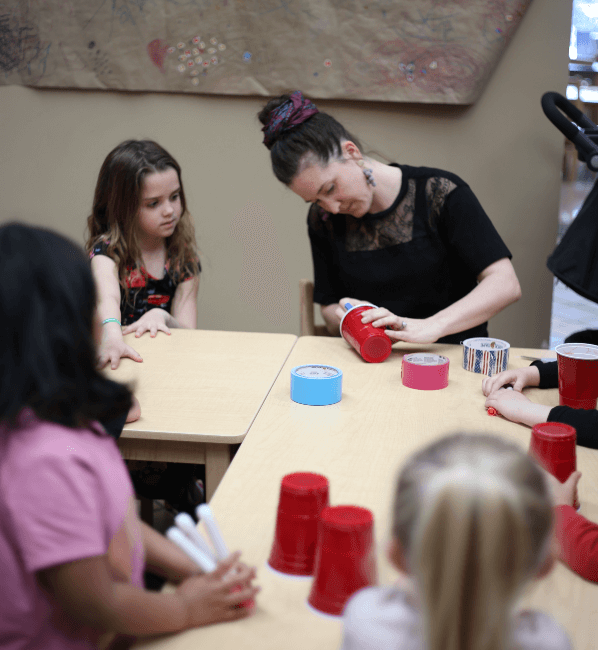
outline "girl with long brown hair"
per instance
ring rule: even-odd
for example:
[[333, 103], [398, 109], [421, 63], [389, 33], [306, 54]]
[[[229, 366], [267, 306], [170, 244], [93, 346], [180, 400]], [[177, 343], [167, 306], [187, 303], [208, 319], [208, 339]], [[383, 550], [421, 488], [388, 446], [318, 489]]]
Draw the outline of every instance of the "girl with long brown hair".
[[[170, 328], [179, 327], [193, 329], [197, 326], [197, 298], [201, 268], [197, 253], [193, 223], [188, 211], [179, 164], [163, 147], [151, 140], [126, 140], [113, 149], [103, 162], [97, 181], [92, 210], [87, 220], [89, 233], [86, 247], [91, 259], [91, 268], [98, 291], [97, 313], [102, 326], [102, 336], [98, 351], [98, 365], [103, 368], [109, 361], [113, 370], [117, 368], [123, 356], [142, 362], [140, 355], [124, 341], [123, 335], [135, 332], [137, 338], [148, 331], [153, 338], [160, 331], [170, 334]], [[196, 504], [203, 502], [204, 492], [198, 466], [188, 465], [129, 461], [128, 465], [137, 493], [150, 498], [163, 498], [177, 511], [184, 510], [193, 515]]]
[[97, 283], [99, 295], [98, 312], [103, 324], [103, 334], [98, 356], [100, 368], [110, 362], [113, 369], [118, 367], [121, 356], [142, 362], [138, 353], [123, 341], [123, 335], [134, 331], [138, 337], [148, 330], [153, 338], [159, 330], [169, 334], [171, 327], [196, 328], [197, 296], [201, 269], [197, 253], [193, 223], [187, 208], [179, 164], [164, 148], [150, 140], [129, 140], [120, 144], [108, 154], [101, 168], [96, 186], [92, 211], [87, 220], [89, 235], [86, 246], [91, 258], [92, 272]]

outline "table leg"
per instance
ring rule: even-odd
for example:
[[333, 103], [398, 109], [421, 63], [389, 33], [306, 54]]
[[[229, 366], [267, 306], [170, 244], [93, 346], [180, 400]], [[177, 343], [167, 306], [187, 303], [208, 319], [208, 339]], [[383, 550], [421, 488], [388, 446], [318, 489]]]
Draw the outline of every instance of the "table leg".
[[230, 452], [229, 445], [225, 444], [214, 444], [206, 443], [205, 447], [206, 503], [210, 501], [226, 471], [230, 463]]

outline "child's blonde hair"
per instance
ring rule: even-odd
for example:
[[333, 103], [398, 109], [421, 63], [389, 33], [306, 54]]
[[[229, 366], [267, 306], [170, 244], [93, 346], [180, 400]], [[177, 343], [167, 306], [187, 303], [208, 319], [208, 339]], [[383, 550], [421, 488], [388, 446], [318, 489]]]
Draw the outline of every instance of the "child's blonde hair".
[[539, 467], [516, 445], [492, 436], [456, 434], [435, 442], [413, 456], [400, 474], [394, 503], [393, 534], [400, 543], [409, 569], [418, 587], [428, 650], [505, 650], [509, 645], [510, 619], [514, 602], [524, 585], [538, 570], [548, 554], [551, 535], [553, 514], [548, 485]]

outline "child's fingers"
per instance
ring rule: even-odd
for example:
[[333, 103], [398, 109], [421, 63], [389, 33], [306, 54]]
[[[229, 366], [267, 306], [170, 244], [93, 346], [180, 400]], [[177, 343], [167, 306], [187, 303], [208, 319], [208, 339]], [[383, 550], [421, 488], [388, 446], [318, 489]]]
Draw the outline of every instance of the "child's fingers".
[[225, 601], [232, 606], [239, 605], [245, 601], [252, 600], [262, 589], [258, 586], [246, 586], [241, 589], [232, 591], [227, 595], [225, 597]]
[[142, 362], [143, 360], [141, 356], [131, 347], [130, 346], [126, 346], [125, 351], [124, 349], [123, 355], [137, 362]]
[[513, 390], [518, 392], [522, 392], [525, 387], [525, 382], [524, 384], [523, 378], [518, 378], [513, 384]]
[[227, 558], [218, 563], [217, 568], [213, 571], [211, 575], [216, 579], [221, 580], [228, 572], [233, 566], [233, 565], [237, 563], [241, 553], [240, 551], [236, 551]]
[[238, 588], [247, 584], [256, 577], [256, 571], [254, 567], [249, 567], [242, 563], [237, 563], [222, 579], [223, 588], [229, 591]]
[[582, 475], [580, 471], [574, 471], [568, 478], [565, 482], [565, 485], [569, 486], [572, 488], [576, 488]]

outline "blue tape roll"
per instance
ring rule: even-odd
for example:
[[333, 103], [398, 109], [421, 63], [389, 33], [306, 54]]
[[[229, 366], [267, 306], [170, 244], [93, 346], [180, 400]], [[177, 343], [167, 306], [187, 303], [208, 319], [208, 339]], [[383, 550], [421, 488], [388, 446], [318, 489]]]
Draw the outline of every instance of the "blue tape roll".
[[320, 364], [309, 364], [295, 367], [291, 371], [291, 399], [295, 402], [306, 405], [329, 405], [341, 401], [342, 393], [342, 371], [336, 367]]

